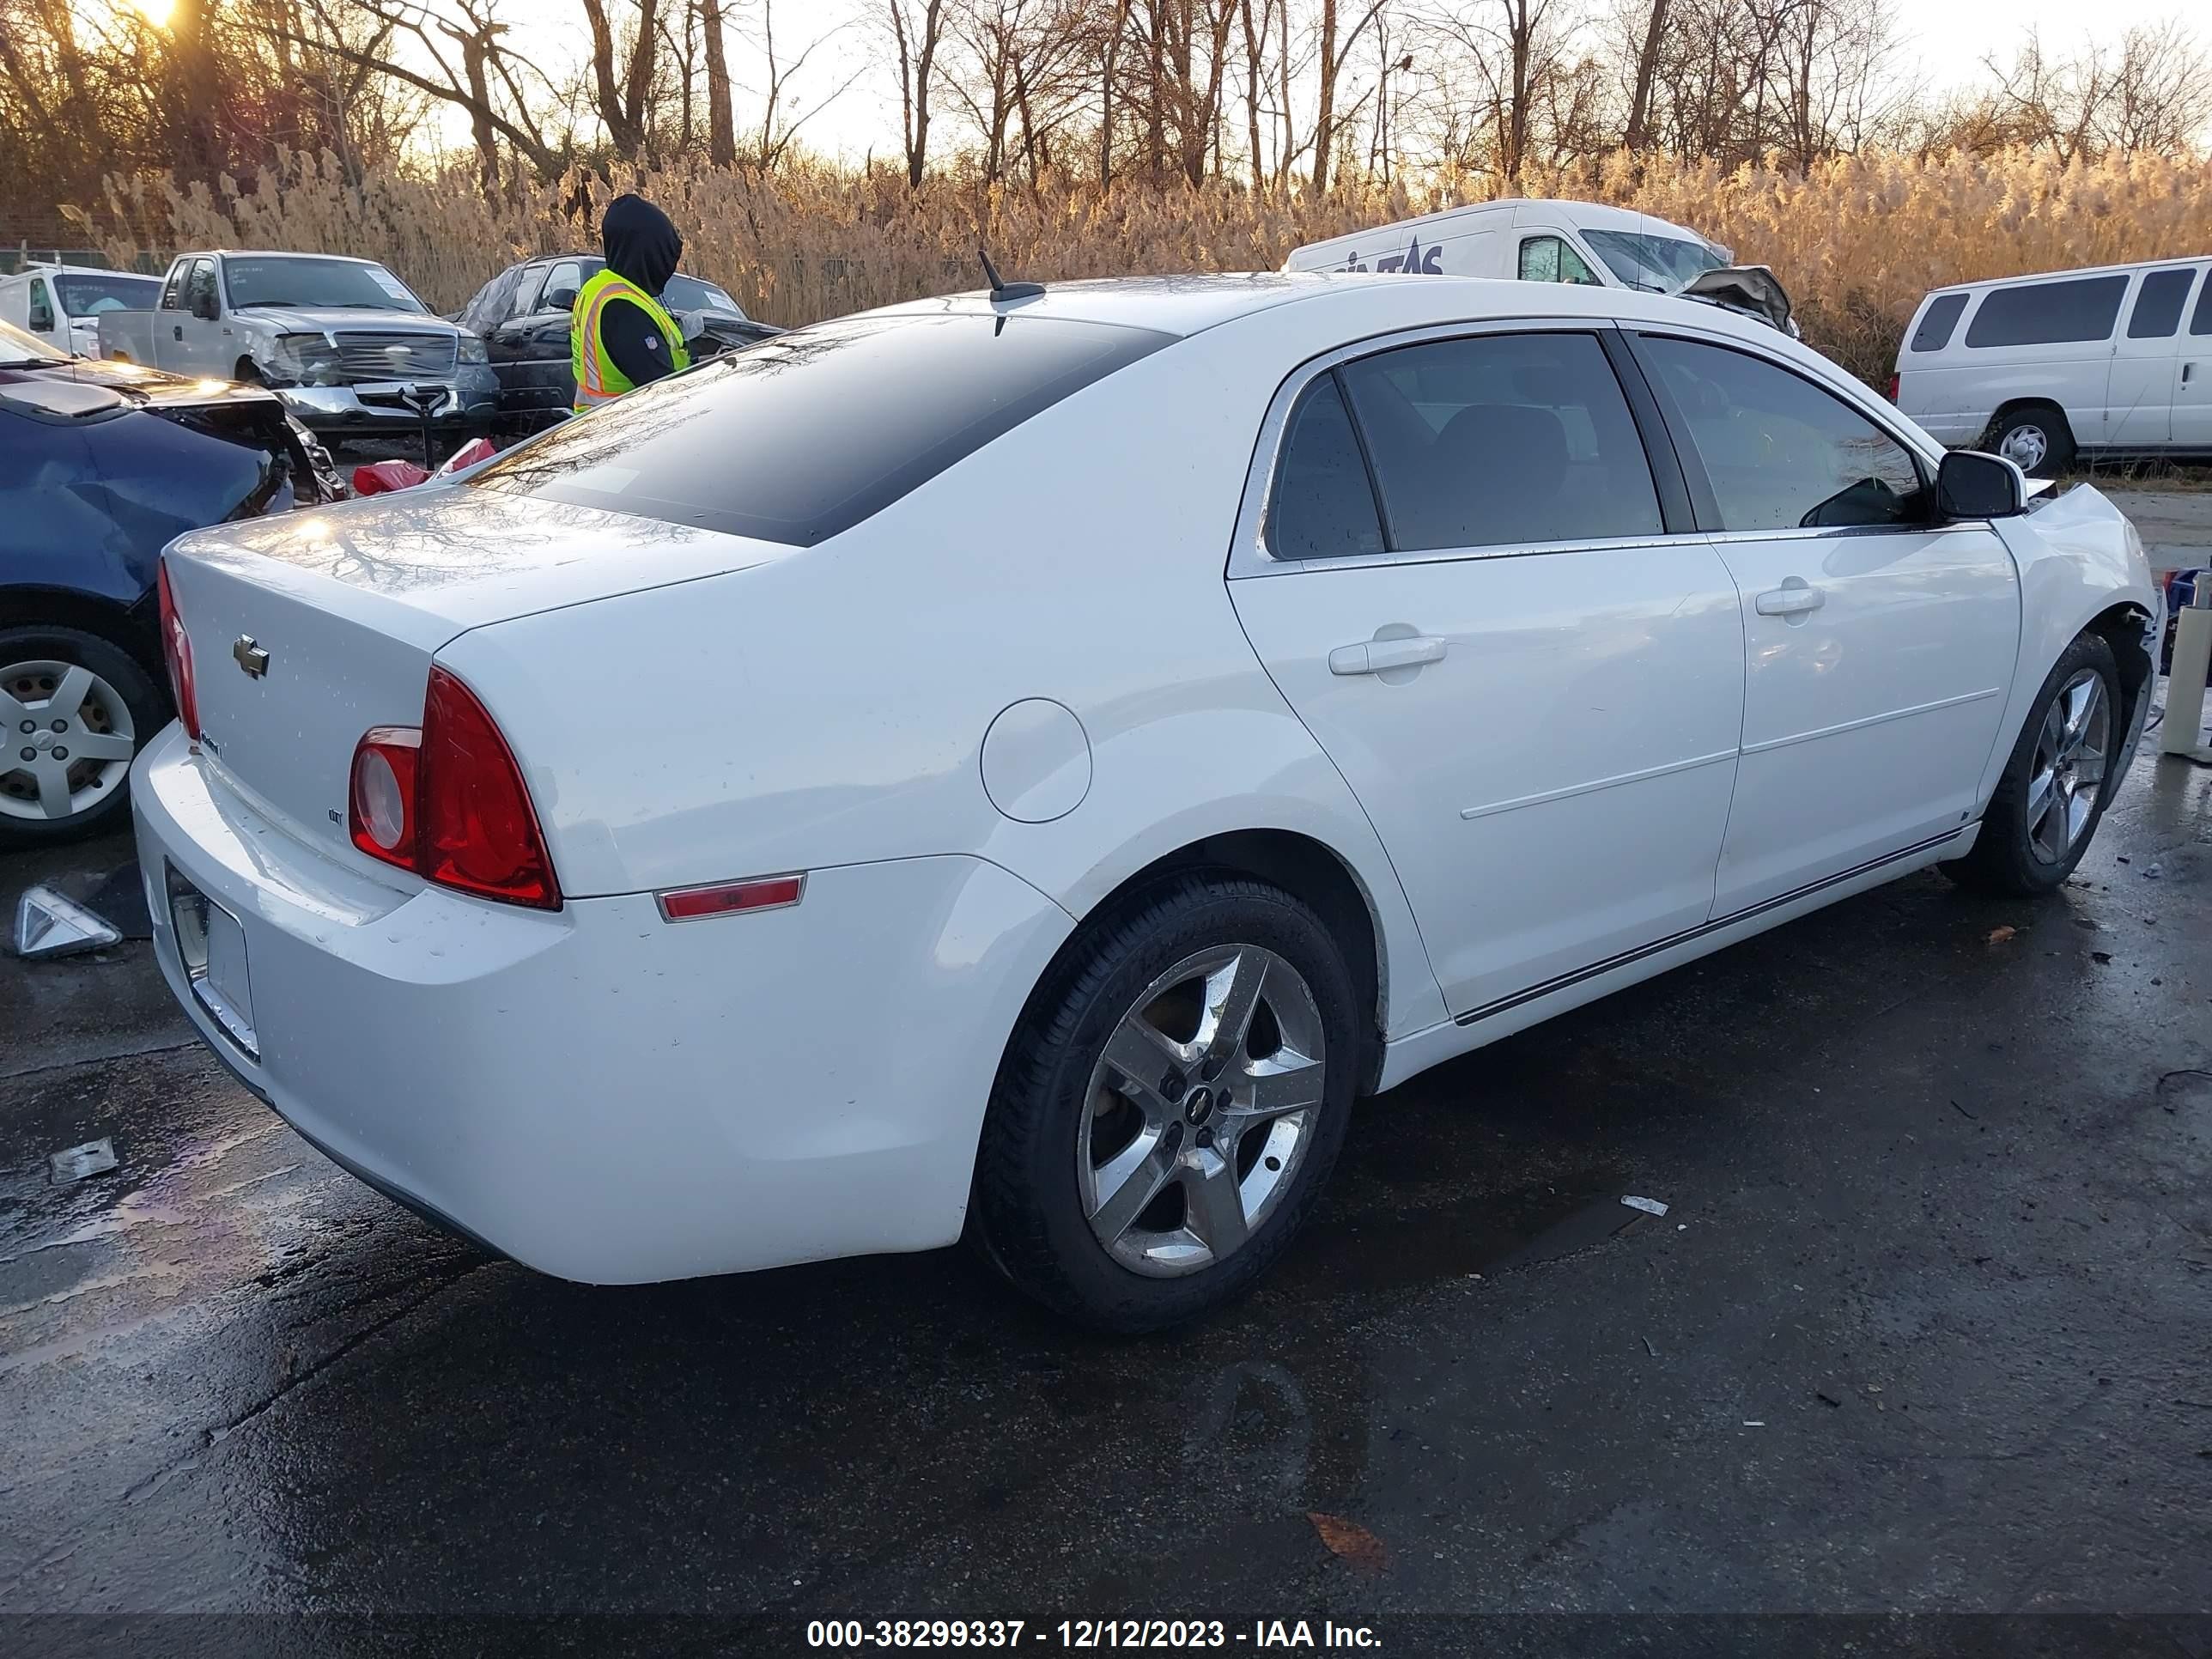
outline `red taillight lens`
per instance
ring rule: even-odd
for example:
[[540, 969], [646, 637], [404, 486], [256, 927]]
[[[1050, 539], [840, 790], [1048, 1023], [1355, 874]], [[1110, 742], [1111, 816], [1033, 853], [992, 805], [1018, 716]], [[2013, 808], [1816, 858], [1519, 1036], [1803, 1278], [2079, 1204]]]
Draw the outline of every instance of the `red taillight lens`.
[[1894, 404], [1898, 401], [1901, 382], [1901, 375], [1893, 371], [1888, 380], [1886, 394], [1888, 400]]
[[562, 899], [520, 769], [489, 714], [463, 682], [435, 665], [430, 671], [422, 728], [377, 727], [364, 735], [354, 755], [348, 828], [355, 845], [371, 856], [416, 872], [431, 882], [508, 902], [549, 909], [560, 908]]
[[157, 578], [160, 633], [173, 696], [180, 721], [191, 738], [197, 741], [200, 735], [190, 641], [176, 610], [165, 556], [158, 565]]
[[418, 728], [375, 727], [364, 735], [354, 755], [349, 795], [349, 830], [353, 843], [368, 855], [410, 870], [416, 866], [418, 778], [422, 732]]
[[520, 904], [557, 909], [562, 901], [524, 779], [507, 744], [482, 704], [461, 681], [434, 665], [426, 696], [419, 802], [419, 872], [432, 881]]

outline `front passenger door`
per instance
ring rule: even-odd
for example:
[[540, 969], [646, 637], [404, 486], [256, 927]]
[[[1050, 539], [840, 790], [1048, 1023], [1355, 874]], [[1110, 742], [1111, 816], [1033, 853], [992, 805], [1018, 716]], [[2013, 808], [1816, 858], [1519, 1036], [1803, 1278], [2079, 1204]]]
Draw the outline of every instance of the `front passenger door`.
[[1354, 347], [1283, 393], [1261, 442], [1273, 473], [1261, 533], [1233, 556], [1231, 597], [1249, 639], [1279, 689], [1346, 779], [1374, 823], [1412, 903], [1442, 990], [1454, 1014], [1479, 1018], [1706, 920], [1733, 778], [1742, 708], [1741, 641], [1735, 586], [1708, 540], [1692, 530], [1680, 473], [1668, 452], [1656, 472], [1600, 331], [1475, 332], [1378, 349]]
[[156, 337], [163, 354], [162, 368], [228, 378], [235, 367], [235, 356], [228, 349], [229, 329], [222, 319], [216, 260], [210, 258], [195, 258], [185, 284], [182, 309], [167, 319], [171, 325], [167, 338]]
[[1717, 884], [1714, 917], [1724, 918], [1860, 871], [1959, 830], [1968, 820], [1995, 744], [2015, 663], [2020, 599], [2012, 558], [1988, 522], [1935, 525], [1929, 468], [1863, 411], [1798, 372], [1737, 345], [1648, 332], [1632, 338], [1668, 413], [1700, 514], [1741, 591], [1746, 671], [1741, 753]]

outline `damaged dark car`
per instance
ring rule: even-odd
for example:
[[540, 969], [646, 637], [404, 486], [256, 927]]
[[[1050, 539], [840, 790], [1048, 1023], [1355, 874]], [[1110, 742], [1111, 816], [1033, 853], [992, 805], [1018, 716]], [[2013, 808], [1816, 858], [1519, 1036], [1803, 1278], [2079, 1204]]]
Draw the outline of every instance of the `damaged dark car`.
[[269, 392], [219, 380], [192, 380], [133, 364], [71, 357], [0, 321], [0, 849], [38, 844], [124, 826], [131, 757], [172, 715], [159, 636], [158, 568], [161, 548], [185, 531], [338, 499], [345, 493], [325, 451]]

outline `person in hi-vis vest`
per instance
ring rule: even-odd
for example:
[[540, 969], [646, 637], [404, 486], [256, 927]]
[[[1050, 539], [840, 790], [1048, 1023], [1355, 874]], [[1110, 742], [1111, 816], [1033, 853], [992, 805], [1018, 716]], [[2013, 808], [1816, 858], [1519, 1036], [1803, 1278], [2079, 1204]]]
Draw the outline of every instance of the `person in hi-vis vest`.
[[604, 267], [585, 283], [573, 305], [570, 331], [575, 413], [581, 414], [632, 389], [687, 367], [690, 361], [679, 326], [658, 298], [680, 259], [684, 240], [663, 211], [635, 194], [623, 194], [611, 203], [602, 220]]

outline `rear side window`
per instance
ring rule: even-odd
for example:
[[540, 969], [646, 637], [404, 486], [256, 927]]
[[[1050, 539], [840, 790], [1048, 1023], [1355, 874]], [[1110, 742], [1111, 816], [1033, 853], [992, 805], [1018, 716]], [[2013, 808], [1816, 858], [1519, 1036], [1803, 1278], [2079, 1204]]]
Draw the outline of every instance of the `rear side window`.
[[812, 545], [868, 518], [968, 455], [1075, 392], [1170, 343], [1173, 337], [1149, 331], [1050, 318], [940, 314], [851, 318], [779, 336], [647, 386], [538, 438], [471, 476], [472, 486], [607, 509], [796, 545]]
[[1915, 353], [1942, 350], [1949, 342], [1969, 297], [1965, 292], [1938, 295], [1927, 307], [1915, 328], [1909, 347]]
[[1324, 374], [1302, 396], [1287, 426], [1266, 523], [1266, 541], [1270, 553], [1279, 559], [1300, 560], [1374, 554], [1384, 550], [1384, 538], [1370, 477], [1334, 374]]
[[1641, 439], [1604, 349], [1590, 333], [1559, 332], [1469, 337], [1407, 346], [1348, 363], [1340, 371], [1374, 465], [1394, 549], [1411, 550], [1619, 539], [1663, 533], [1660, 507]]
[[2124, 274], [2075, 280], [2025, 284], [1988, 291], [1967, 328], [1966, 344], [1971, 348], [2103, 341], [2112, 336], [2129, 279]]
[[2192, 267], [2163, 269], [2145, 274], [2126, 327], [2130, 338], [2164, 338], [2175, 334], [2196, 272]]
[[1709, 480], [1724, 531], [1743, 532], [1801, 527], [1897, 526], [1925, 522], [1929, 501], [1918, 465], [1908, 452], [1841, 398], [1784, 368], [1743, 352], [1672, 337], [1643, 337], [1638, 349], [1681, 415]]

